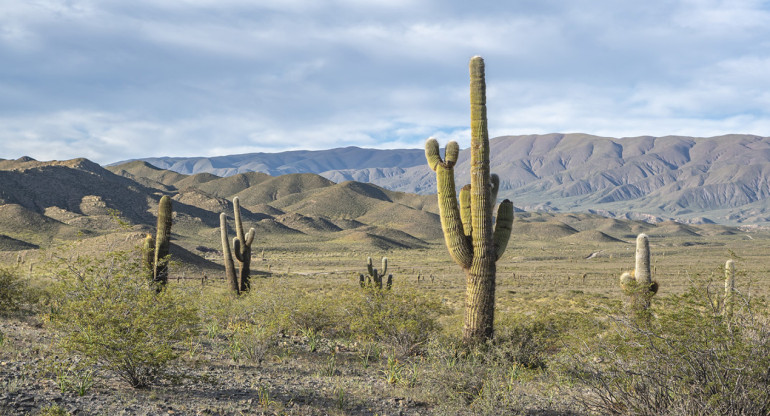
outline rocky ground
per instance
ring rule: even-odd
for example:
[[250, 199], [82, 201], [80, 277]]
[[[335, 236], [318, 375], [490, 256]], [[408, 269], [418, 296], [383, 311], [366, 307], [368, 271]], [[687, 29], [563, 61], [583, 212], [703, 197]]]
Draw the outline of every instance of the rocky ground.
[[[425, 404], [400, 395], [399, 388], [389, 385], [376, 369], [365, 370], [358, 365], [355, 351], [337, 345], [334, 354], [306, 355], [302, 351], [301, 340], [286, 338], [287, 347], [283, 355], [268, 356], [256, 363], [238, 362], [206, 351], [211, 345], [198, 345], [184, 352], [182, 359], [161, 384], [147, 389], [134, 389], [113, 375], [102, 373], [93, 376], [93, 385], [81, 396], [70, 388], [63, 391], [55, 374], [50, 373], [51, 364], [59, 359], [51, 351], [52, 337], [37, 318], [4, 318], [0, 324], [3, 339], [0, 354], [0, 413], [4, 415], [36, 415], [52, 407], [61, 409], [73, 415], [240, 415], [263, 414], [312, 415], [340, 414], [363, 415], [429, 414]], [[69, 373], [71, 380], [78, 379], [77, 374]], [[332, 355], [337, 363], [330, 364]]]

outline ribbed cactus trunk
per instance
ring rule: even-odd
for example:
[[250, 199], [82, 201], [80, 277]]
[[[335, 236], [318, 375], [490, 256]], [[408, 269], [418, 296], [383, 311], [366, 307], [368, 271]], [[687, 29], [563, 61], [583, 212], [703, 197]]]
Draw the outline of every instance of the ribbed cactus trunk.
[[[152, 279], [158, 291], [161, 291], [168, 281], [168, 261], [169, 247], [171, 244], [171, 227], [173, 211], [171, 205], [171, 199], [165, 194], [160, 200], [158, 207], [158, 217], [157, 232], [155, 236], [155, 250], [153, 258], [153, 270]], [[150, 243], [146, 239], [145, 244]]]
[[498, 210], [497, 224], [493, 231], [493, 209], [499, 184], [498, 178], [490, 173], [490, 155], [486, 113], [484, 60], [477, 56], [470, 60], [471, 144], [471, 183], [461, 190], [459, 207], [455, 189], [454, 169], [460, 149], [456, 142], [447, 143], [444, 160], [440, 158], [438, 142], [430, 138], [426, 144], [426, 158], [431, 168], [436, 172], [440, 215], [446, 243], [451, 256], [466, 271], [466, 294], [463, 336], [465, 342], [474, 343], [492, 337], [494, 328], [496, 261], [502, 256], [510, 237], [513, 218], [513, 204], [508, 200], [503, 201]]
[[657, 283], [653, 282], [651, 273], [649, 239], [647, 235], [642, 233], [637, 236], [636, 247], [635, 272], [635, 278], [637, 286], [640, 290], [640, 296], [638, 296], [639, 307], [646, 309], [650, 307], [651, 299], [653, 295], [657, 292]]
[[725, 290], [723, 306], [723, 314], [728, 318], [732, 317], [734, 303], [735, 281], [735, 270], [734, 261], [731, 259], [726, 261], [725, 268]]
[[226, 215], [225, 213], [220, 213], [220, 230], [221, 242], [223, 250], [223, 260], [224, 262], [226, 279], [231, 291], [237, 295], [239, 292], [239, 285], [230, 248], [229, 239], [227, 232]]

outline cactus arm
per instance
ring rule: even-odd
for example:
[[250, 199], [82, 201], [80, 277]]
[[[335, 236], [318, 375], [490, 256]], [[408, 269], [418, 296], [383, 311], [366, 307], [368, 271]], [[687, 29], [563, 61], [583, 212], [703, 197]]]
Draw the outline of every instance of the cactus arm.
[[250, 247], [252, 244], [255, 237], [256, 231], [254, 228], [250, 228], [249, 232], [246, 234], [245, 239], [246, 237], [245, 244], [245, 245]]
[[236, 237], [241, 241], [245, 241], [245, 238], [242, 224], [239, 199], [237, 196], [233, 198], [234, 213], [234, 217], [236, 229]]
[[426, 143], [425, 152], [427, 161], [429, 166], [433, 171], [437, 170], [439, 165], [444, 163], [442, 162], [439, 152], [439, 145], [437, 140], [433, 138], [429, 138]]
[[363, 274], [361, 273], [359, 273], [359, 283], [361, 288], [365, 287], [365, 279]]
[[237, 280], [236, 276], [234, 264], [230, 248], [227, 232], [226, 215], [225, 213], [220, 213], [220, 231], [226, 277], [231, 290], [236, 294], [240, 293]]
[[437, 177], [439, 210], [443, 232], [446, 244], [451, 256], [464, 270], [470, 266], [472, 259], [472, 248], [464, 233], [456, 194], [453, 168], [459, 153], [459, 147], [456, 142], [447, 143], [446, 154], [446, 161], [442, 162], [438, 152], [438, 142], [432, 138], [426, 142], [426, 158], [431, 168], [435, 170]]
[[450, 141], [447, 145], [445, 149], [445, 160], [444, 162], [448, 167], [453, 168], [455, 165], [459, 156], [459, 147], [458, 143], [454, 141]]
[[623, 272], [620, 277], [620, 282], [621, 286], [625, 291], [635, 280], [633, 274], [629, 272]]
[[468, 237], [472, 236], [471, 212], [470, 184], [466, 184], [461, 190], [459, 195], [460, 203], [460, 214], [462, 222], [464, 234]]
[[389, 291], [392, 288], [393, 276], [392, 274], [389, 274], [387, 280], [386, 287]]
[[243, 262], [243, 248], [241, 244], [241, 242], [238, 237], [234, 237], [233, 240], [233, 250], [235, 257], [239, 262]]
[[387, 257], [383, 257], [382, 260], [382, 267], [380, 273], [381, 276], [383, 276], [387, 273], [388, 261]]
[[500, 203], [498, 209], [494, 232], [495, 260], [499, 260], [502, 256], [508, 244], [512, 231], [512, 227], [514, 216], [514, 211], [512, 202], [507, 199]]
[[371, 257], [368, 257], [367, 260], [367, 269], [370, 276], [374, 276], [376, 272], [376, 271], [373, 267], [373, 263]]

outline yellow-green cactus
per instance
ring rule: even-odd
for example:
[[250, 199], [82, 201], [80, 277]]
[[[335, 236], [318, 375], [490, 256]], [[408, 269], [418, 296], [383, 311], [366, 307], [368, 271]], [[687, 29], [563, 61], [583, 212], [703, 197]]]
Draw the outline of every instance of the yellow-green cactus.
[[171, 200], [168, 196], [163, 196], [160, 200], [158, 210], [156, 238], [149, 234], [145, 238], [142, 249], [143, 259], [148, 278], [152, 281], [158, 291], [162, 290], [168, 280], [168, 261], [170, 242], [172, 219], [173, 214]]
[[[387, 272], [388, 264], [387, 256], [382, 258], [382, 266], [380, 270], [373, 267], [373, 262], [371, 257], [367, 257], [367, 266], [368, 276], [365, 277], [363, 274], [359, 274], [359, 282], [361, 287], [364, 287], [372, 285], [378, 289], [382, 289], [383, 285], [383, 278]], [[387, 278], [386, 285], [386, 289], [391, 289], [393, 277], [391, 273]]]
[[227, 234], [226, 213], [220, 213], [220, 233], [223, 252], [223, 256], [226, 278], [231, 291], [236, 294], [240, 293], [238, 280], [235, 272], [234, 263], [229, 243], [229, 238]]
[[513, 206], [511, 201], [505, 199], [498, 208], [497, 223], [493, 231], [493, 212], [500, 179], [490, 173], [489, 158], [489, 144], [486, 111], [484, 60], [477, 56], [470, 60], [471, 151], [471, 183], [461, 189], [459, 207], [453, 170], [460, 152], [457, 142], [449, 142], [446, 147], [444, 159], [440, 156], [438, 142], [432, 138], [426, 142], [426, 158], [429, 165], [436, 173], [440, 217], [446, 244], [451, 256], [466, 273], [467, 279], [463, 339], [467, 342], [476, 342], [493, 336], [494, 317], [496, 261], [502, 256], [511, 234], [513, 218]]

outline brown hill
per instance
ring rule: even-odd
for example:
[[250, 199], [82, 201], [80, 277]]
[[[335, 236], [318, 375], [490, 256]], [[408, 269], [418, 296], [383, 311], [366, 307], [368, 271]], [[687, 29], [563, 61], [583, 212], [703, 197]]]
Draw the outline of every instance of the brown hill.
[[0, 234], [0, 251], [18, 251], [32, 249], [36, 249], [40, 248], [40, 246], [10, 237]]
[[626, 242], [606, 234], [603, 232], [596, 230], [588, 230], [584, 231], [581, 231], [577, 233], [560, 238], [558, 239], [565, 242], [577, 244], [592, 243], [619, 243], [624, 244]]
[[[726, 224], [767, 222], [770, 217], [770, 138], [751, 135], [731, 135], [703, 138], [677, 136], [613, 138], [577, 133], [569, 134], [554, 133], [543, 135], [504, 136], [490, 140], [491, 169], [501, 177], [500, 198], [510, 198], [520, 207], [530, 210], [598, 212], [623, 219], [639, 219], [649, 216], [686, 222], [697, 218]], [[369, 182], [391, 190], [413, 193], [435, 193], [435, 175], [427, 166], [418, 149], [390, 150], [387, 158], [372, 156], [384, 154], [376, 149], [356, 149], [353, 153], [350, 148], [308, 152], [224, 156], [215, 158], [155, 158], [151, 163], [189, 173], [197, 173], [207, 169], [242, 172], [249, 169], [266, 172], [291, 166], [291, 171], [317, 173], [338, 182], [353, 180]], [[461, 186], [469, 181], [469, 154], [467, 148], [460, 153], [456, 171], [457, 185]], [[354, 153], [355, 161], [345, 158]], [[193, 166], [201, 170], [188, 170]]]

